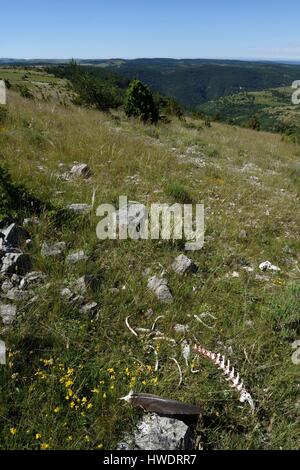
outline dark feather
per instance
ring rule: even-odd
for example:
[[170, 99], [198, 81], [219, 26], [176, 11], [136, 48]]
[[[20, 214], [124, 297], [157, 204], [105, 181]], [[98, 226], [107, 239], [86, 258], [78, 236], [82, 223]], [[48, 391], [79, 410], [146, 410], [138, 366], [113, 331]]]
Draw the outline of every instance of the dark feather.
[[199, 407], [195, 405], [173, 400], [161, 398], [161, 397], [154, 395], [142, 393], [136, 393], [132, 392], [127, 396], [122, 399], [126, 401], [136, 407], [139, 407], [148, 412], [153, 412], [161, 415], [170, 416], [176, 416], [191, 415], [195, 416], [200, 415], [201, 411]]

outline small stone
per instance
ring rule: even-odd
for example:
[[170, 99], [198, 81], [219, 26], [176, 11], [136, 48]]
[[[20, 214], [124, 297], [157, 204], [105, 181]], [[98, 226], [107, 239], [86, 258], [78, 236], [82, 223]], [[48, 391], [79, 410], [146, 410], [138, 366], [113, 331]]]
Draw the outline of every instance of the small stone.
[[73, 265], [79, 262], [85, 261], [88, 259], [87, 255], [85, 255], [84, 251], [80, 250], [82, 251], [75, 252], [68, 255], [66, 259], [66, 263], [70, 265]]
[[241, 239], [245, 239], [247, 238], [247, 234], [246, 230], [241, 230], [239, 234], [239, 238]]
[[174, 331], [177, 333], [184, 334], [189, 332], [189, 328], [188, 325], [186, 325], [176, 324], [174, 327]]
[[87, 204], [81, 203], [75, 203], [68, 205], [67, 208], [77, 214], [85, 214], [89, 213], [92, 209], [92, 206]]
[[6, 293], [11, 289], [14, 287], [12, 282], [11, 281], [7, 279], [8, 280], [5, 280], [2, 284], [1, 288], [2, 292]]
[[259, 265], [259, 269], [262, 271], [268, 271], [279, 272], [280, 270], [280, 268], [274, 265], [272, 265], [272, 263], [268, 261], [267, 261], [265, 262], [264, 262]]
[[63, 288], [62, 290], [61, 288], [60, 294], [63, 299], [69, 301], [71, 300], [74, 294], [72, 292], [69, 288]]
[[243, 268], [246, 272], [250, 273], [254, 272], [254, 268], [250, 266], [243, 266]]
[[0, 303], [0, 316], [2, 320], [4, 326], [8, 326], [11, 325], [14, 321], [16, 317], [17, 307], [11, 304], [6, 304]]
[[38, 218], [37, 217], [33, 217], [31, 218], [25, 218], [23, 222], [23, 225], [26, 226], [35, 225], [39, 225], [39, 223], [40, 223]]
[[109, 292], [113, 294], [117, 294], [121, 291], [117, 288], [111, 288], [110, 287]]
[[264, 282], [269, 282], [270, 280], [270, 278], [269, 277], [265, 275], [261, 275], [257, 274], [255, 277], [256, 280]]
[[45, 280], [46, 279], [46, 275], [43, 273], [38, 271], [34, 271], [25, 275], [22, 279], [20, 283], [20, 287], [21, 289], [31, 287], [29, 286], [34, 286], [42, 284]]
[[66, 245], [65, 242], [58, 242], [51, 244], [47, 243], [49, 242], [44, 242], [42, 246], [41, 255], [44, 257], [58, 258], [62, 258], [66, 249]]
[[156, 296], [159, 300], [165, 303], [169, 303], [173, 301], [173, 298], [167, 284], [167, 280], [163, 278], [158, 278], [157, 276], [153, 276], [148, 280], [148, 284], [147, 286]]
[[14, 301], [23, 301], [27, 300], [32, 296], [34, 295], [33, 292], [29, 291], [25, 291], [21, 290], [16, 287], [14, 287], [7, 292], [5, 296], [8, 299]]
[[241, 275], [237, 272], [235, 271], [231, 273], [231, 276], [234, 278], [239, 278], [240, 276]]
[[70, 172], [72, 177], [80, 177], [89, 178], [92, 174], [91, 170], [87, 164], [83, 163], [78, 163], [80, 164], [77, 164], [72, 167]]
[[149, 308], [151, 309], [149, 309], [145, 312], [145, 316], [148, 320], [149, 319], [153, 316], [154, 312], [153, 309]]
[[195, 273], [198, 269], [194, 262], [186, 256], [182, 254], [176, 258], [172, 265], [172, 269], [179, 275], [183, 275], [187, 273]]
[[79, 293], [84, 294], [87, 292], [88, 288], [92, 288], [92, 289], [96, 288], [97, 283], [97, 279], [92, 275], [90, 274], [86, 274], [74, 282], [73, 282], [71, 286], [70, 285], [71, 290], [72, 290]]
[[95, 302], [91, 302], [87, 304], [85, 304], [82, 308], [81, 306], [80, 312], [84, 314], [86, 313], [90, 313], [94, 311], [97, 307], [99, 305]]

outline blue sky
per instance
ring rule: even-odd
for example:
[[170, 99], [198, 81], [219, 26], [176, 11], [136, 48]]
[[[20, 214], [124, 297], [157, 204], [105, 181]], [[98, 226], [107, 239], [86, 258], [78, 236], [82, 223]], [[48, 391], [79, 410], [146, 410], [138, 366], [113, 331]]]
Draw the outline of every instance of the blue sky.
[[9, 1], [1, 0], [0, 5], [0, 57], [29, 58], [106, 58], [119, 57], [126, 58], [149, 57], [199, 58], [267, 58], [300, 60], [300, 0], [159, 0], [80, 0], [19, 0]]

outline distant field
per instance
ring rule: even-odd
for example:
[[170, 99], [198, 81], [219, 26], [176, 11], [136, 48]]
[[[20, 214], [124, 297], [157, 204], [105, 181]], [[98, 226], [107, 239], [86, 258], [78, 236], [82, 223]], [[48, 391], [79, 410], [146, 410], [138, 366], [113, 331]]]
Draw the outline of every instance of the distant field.
[[261, 130], [271, 131], [288, 132], [296, 134], [300, 132], [300, 106], [292, 105], [292, 94], [294, 90], [290, 87], [280, 87], [261, 91], [253, 92], [243, 92], [208, 102], [197, 107], [197, 111], [206, 114], [212, 118], [234, 124], [247, 126], [248, 121], [251, 117], [256, 116], [260, 124]]
[[54, 75], [48, 74], [38, 67], [22, 68], [0, 67], [0, 80], [7, 80], [12, 90], [21, 92], [22, 89], [25, 93], [29, 92], [34, 97], [40, 100], [46, 100], [44, 101], [55, 99], [62, 103], [70, 98], [70, 93], [67, 86], [67, 81], [63, 79], [55, 77]]

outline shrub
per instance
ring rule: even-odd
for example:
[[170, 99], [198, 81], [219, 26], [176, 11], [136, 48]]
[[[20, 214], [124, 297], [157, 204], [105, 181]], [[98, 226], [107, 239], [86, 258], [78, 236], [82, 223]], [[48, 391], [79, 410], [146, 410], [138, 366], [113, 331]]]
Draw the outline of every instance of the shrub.
[[20, 95], [24, 98], [29, 99], [33, 99], [33, 96], [29, 89], [26, 85], [19, 85], [19, 87]]
[[159, 116], [159, 112], [157, 107], [155, 104], [153, 96], [150, 90], [147, 86], [143, 85], [141, 81], [137, 80], [133, 80], [129, 86], [126, 93], [125, 97], [124, 106], [125, 113], [127, 117], [135, 117], [139, 118], [144, 122], [150, 121], [152, 123], [157, 123]]
[[249, 119], [247, 127], [249, 127], [251, 129], [258, 131], [260, 131], [261, 127], [259, 120], [258, 120], [257, 116], [253, 116]]
[[93, 107], [102, 111], [106, 111], [110, 109], [119, 107], [122, 103], [122, 99], [120, 95], [120, 90], [114, 85], [113, 81], [102, 80], [78, 65], [73, 59], [67, 66], [61, 66], [47, 69], [47, 71], [59, 77], [68, 79], [72, 86], [69, 85], [70, 90], [73, 90], [77, 96], [72, 102], [77, 105], [85, 105]]
[[165, 191], [167, 195], [171, 197], [178, 203], [187, 204], [192, 203], [192, 199], [190, 195], [185, 187], [179, 183], [175, 182], [171, 182], [173, 183], [168, 184]]
[[217, 149], [212, 148], [208, 148], [206, 152], [207, 156], [208, 157], [212, 158], [216, 158], [220, 156], [220, 155]]
[[4, 106], [0, 105], [0, 126], [4, 124], [7, 118], [8, 114], [7, 108]]

